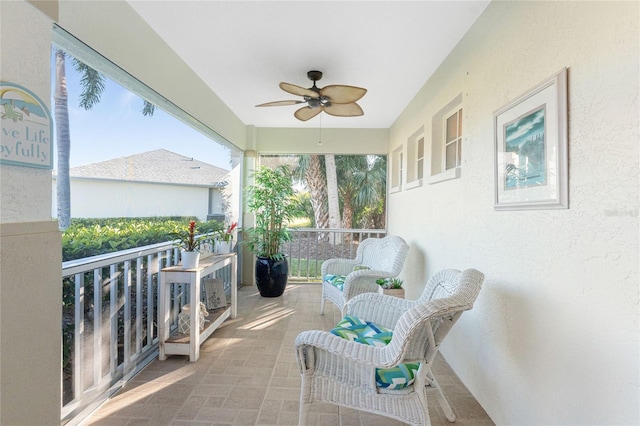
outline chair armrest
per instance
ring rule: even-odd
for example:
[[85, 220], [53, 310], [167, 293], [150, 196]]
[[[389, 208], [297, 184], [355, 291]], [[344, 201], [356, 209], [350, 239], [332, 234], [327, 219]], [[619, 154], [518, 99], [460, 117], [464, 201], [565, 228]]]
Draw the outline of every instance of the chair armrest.
[[329, 259], [324, 261], [321, 266], [321, 273], [322, 277], [328, 274], [338, 275], [342, 275], [346, 276], [353, 271], [353, 267], [359, 264], [357, 261], [349, 259], [333, 258], [335, 259]]
[[[387, 346], [381, 347], [371, 346], [356, 342], [344, 339], [326, 331], [312, 330], [302, 332], [297, 336], [294, 345], [296, 350], [296, 354], [300, 357], [305, 350], [314, 349], [316, 357], [324, 351], [334, 357], [356, 362], [363, 365], [374, 368], [388, 368], [394, 366], [397, 361], [391, 357]], [[303, 359], [298, 358], [298, 362], [300, 367], [312, 368], [311, 364], [315, 363], [314, 358], [307, 356]]]
[[406, 311], [415, 306], [416, 302], [388, 295], [377, 293], [362, 293], [349, 300], [346, 307], [346, 311], [347, 315], [352, 315], [364, 321], [370, 321], [387, 328], [394, 329], [398, 320]]

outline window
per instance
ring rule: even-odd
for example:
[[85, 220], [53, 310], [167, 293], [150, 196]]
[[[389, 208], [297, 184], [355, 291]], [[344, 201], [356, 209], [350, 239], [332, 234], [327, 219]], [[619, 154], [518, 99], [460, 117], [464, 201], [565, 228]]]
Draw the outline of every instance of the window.
[[446, 118], [444, 144], [445, 142], [444, 170], [448, 170], [460, 166], [461, 162], [462, 136], [462, 109], [461, 108]]
[[424, 126], [422, 126], [408, 138], [407, 145], [406, 183], [406, 189], [410, 189], [416, 187], [421, 186], [424, 175], [425, 161], [425, 149]]
[[429, 183], [432, 184], [460, 177], [460, 172], [462, 161], [462, 94], [459, 94], [432, 117], [432, 136]]
[[403, 148], [404, 147], [400, 146], [391, 153], [391, 172], [390, 170], [391, 183], [390, 192], [396, 192], [400, 191], [402, 187], [403, 163]]

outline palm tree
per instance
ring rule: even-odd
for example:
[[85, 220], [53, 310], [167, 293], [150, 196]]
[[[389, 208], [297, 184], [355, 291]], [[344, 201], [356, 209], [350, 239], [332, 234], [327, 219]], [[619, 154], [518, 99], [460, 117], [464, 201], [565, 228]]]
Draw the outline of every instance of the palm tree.
[[[57, 202], [59, 229], [64, 231], [70, 224], [70, 182], [69, 177], [70, 139], [68, 105], [68, 96], [66, 84], [65, 58], [66, 54], [62, 49], [56, 49], [56, 83], [54, 96], [55, 108], [56, 136], [58, 157], [57, 174]], [[106, 78], [98, 72], [87, 65], [72, 57], [75, 70], [82, 75], [81, 82], [83, 90], [80, 96], [80, 106], [87, 110], [92, 109], [99, 101], [105, 87]], [[145, 99], [142, 110], [143, 116], [152, 116], [156, 107]]]
[[69, 129], [68, 106], [67, 102], [68, 98], [66, 85], [65, 62], [65, 53], [58, 49], [56, 52], [56, 83], [54, 96], [55, 108], [56, 136], [58, 157], [57, 174], [57, 205], [59, 226], [60, 230], [65, 230], [70, 224], [70, 194], [69, 171], [70, 140]]
[[[347, 229], [353, 228], [354, 224], [355, 210], [376, 205], [384, 198], [386, 179], [386, 163], [382, 157], [376, 156], [338, 156], [336, 160], [338, 173], [338, 188], [342, 202], [342, 228]], [[346, 236], [346, 243], [350, 242], [350, 236]]]
[[303, 181], [309, 190], [310, 200], [312, 206], [315, 224], [315, 228], [328, 228], [329, 216], [327, 208], [327, 190], [326, 181], [324, 173], [324, 166], [321, 155], [301, 155], [298, 159], [298, 163], [295, 172], [296, 177], [301, 181]]
[[[340, 228], [340, 220], [339, 197], [337, 175], [337, 171], [335, 157], [333, 154], [325, 154], [325, 168], [327, 180], [327, 197], [329, 216], [329, 228]], [[335, 241], [330, 241], [334, 244], [340, 243], [341, 239], [335, 233], [330, 235], [336, 235]]]

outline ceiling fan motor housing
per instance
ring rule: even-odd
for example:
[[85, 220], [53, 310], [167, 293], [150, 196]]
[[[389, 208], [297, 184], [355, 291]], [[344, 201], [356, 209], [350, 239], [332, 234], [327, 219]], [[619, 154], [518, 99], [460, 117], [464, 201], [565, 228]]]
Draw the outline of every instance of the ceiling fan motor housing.
[[314, 83], [322, 78], [323, 74], [321, 71], [313, 70], [307, 72], [307, 75], [310, 80], [314, 81]]

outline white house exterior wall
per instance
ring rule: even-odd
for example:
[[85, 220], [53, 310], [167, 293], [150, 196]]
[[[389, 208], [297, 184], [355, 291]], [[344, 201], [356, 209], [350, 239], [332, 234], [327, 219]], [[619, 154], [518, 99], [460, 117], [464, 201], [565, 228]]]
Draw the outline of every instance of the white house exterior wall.
[[[463, 98], [463, 140], [461, 178], [392, 193], [388, 201], [389, 232], [408, 238], [411, 248], [404, 274], [408, 299], [417, 297], [429, 276], [442, 268], [476, 268], [485, 272], [487, 279], [473, 310], [464, 314], [441, 350], [444, 356], [491, 417], [498, 425], [639, 425], [639, 243], [639, 150], [638, 146], [639, 40], [639, 2], [513, 2], [493, 1], [392, 127], [390, 152], [407, 144], [407, 139], [424, 125], [425, 142], [431, 143], [431, 117], [462, 92]], [[566, 210], [494, 211], [494, 159], [493, 112], [563, 68], [568, 67], [570, 209]]]
[[[209, 188], [147, 183], [99, 180], [95, 179], [71, 179], [71, 218], [144, 217], [167, 216], [195, 216], [205, 221], [209, 212]], [[217, 197], [213, 204], [213, 213], [222, 213], [221, 198]], [[53, 194], [54, 214], [56, 204], [54, 179], [53, 188]]]

